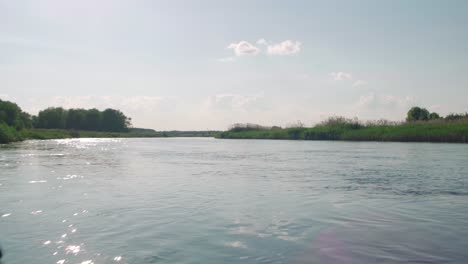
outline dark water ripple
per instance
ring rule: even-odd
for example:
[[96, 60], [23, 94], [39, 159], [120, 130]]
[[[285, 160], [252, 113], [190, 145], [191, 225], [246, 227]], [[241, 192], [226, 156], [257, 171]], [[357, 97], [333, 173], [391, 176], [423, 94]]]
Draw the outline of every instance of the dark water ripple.
[[468, 145], [455, 144], [368, 143], [193, 139], [91, 139], [32, 141], [0, 147], [0, 243], [5, 250], [4, 264], [31, 263], [258, 263], [465, 263], [468, 258]]

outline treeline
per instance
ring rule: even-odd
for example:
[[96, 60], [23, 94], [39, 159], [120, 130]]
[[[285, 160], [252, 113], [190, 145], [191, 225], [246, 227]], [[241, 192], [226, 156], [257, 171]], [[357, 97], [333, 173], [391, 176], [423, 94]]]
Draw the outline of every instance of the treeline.
[[461, 120], [465, 119], [468, 120], [468, 113], [463, 113], [459, 114], [455, 113], [451, 113], [448, 115], [444, 117], [440, 116], [438, 113], [434, 112], [430, 112], [425, 108], [419, 107], [415, 106], [417, 107], [413, 107], [408, 111], [406, 119], [407, 122], [424, 121], [437, 120], [441, 120], [452, 121]]
[[103, 111], [99, 111], [98, 109], [71, 109], [67, 110], [61, 107], [53, 107], [40, 111], [37, 117], [35, 116], [32, 117], [32, 124], [34, 128], [57, 129], [88, 130], [95, 131], [118, 132], [126, 132], [131, 125], [131, 119], [125, 116], [121, 111], [113, 109], [107, 109]]
[[96, 109], [65, 109], [61, 107], [53, 107], [40, 111], [37, 116], [33, 116], [23, 111], [17, 104], [8, 101], [0, 100], [0, 143], [5, 143], [23, 140], [23, 130], [35, 128], [44, 129], [55, 129], [78, 130], [113, 132], [127, 132], [131, 126], [131, 119], [124, 115], [121, 111], [113, 109], [107, 109], [103, 111]]

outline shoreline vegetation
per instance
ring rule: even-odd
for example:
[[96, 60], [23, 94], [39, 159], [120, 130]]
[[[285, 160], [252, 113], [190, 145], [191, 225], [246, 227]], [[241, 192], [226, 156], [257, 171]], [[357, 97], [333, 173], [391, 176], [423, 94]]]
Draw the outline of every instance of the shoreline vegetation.
[[394, 122], [383, 120], [378, 121], [362, 122], [357, 119], [350, 119], [342, 117], [332, 117], [312, 127], [295, 126], [286, 128], [276, 127], [267, 127], [254, 124], [235, 124], [227, 131], [221, 133], [216, 137], [226, 139], [262, 139], [295, 140], [330, 140], [353, 141], [371, 141], [394, 142], [425, 142], [468, 143], [468, 114], [453, 114], [445, 118], [442, 118], [401, 122]]
[[96, 131], [74, 130], [48, 129], [29, 129], [22, 131], [21, 136], [24, 139], [34, 139], [39, 140], [56, 139], [79, 138], [157, 138], [180, 137], [212, 137], [221, 132], [217, 131], [158, 131], [147, 129], [143, 132], [130, 129], [126, 132], [110, 132]]
[[61, 107], [51, 107], [39, 112], [37, 116], [33, 116], [25, 112], [15, 103], [0, 100], [0, 144], [33, 139], [96, 138], [133, 138], [156, 137], [213, 137], [223, 139], [267, 139], [290, 140], [332, 140], [355, 141], [383, 141], [406, 142], [441, 142], [468, 143], [468, 113], [460, 114], [452, 114], [442, 117], [436, 113], [430, 113], [426, 108], [414, 107], [407, 112], [406, 121], [398, 122], [383, 120], [362, 122], [356, 118], [332, 117], [312, 127], [304, 127], [301, 123], [285, 128], [277, 126], [268, 127], [255, 124], [235, 124], [228, 130], [223, 132], [217, 131], [156, 131], [151, 129], [133, 128], [131, 124], [131, 119], [118, 110], [108, 109], [101, 111], [97, 109], [65, 109]]

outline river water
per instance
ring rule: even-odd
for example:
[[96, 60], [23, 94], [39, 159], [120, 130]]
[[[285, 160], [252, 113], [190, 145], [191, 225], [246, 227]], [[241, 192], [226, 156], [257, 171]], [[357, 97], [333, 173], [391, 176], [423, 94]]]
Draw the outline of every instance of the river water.
[[468, 263], [468, 145], [459, 144], [318, 142], [306, 141], [228, 140], [205, 138], [170, 138], [166, 139], [79, 139], [24, 142], [0, 146], [0, 244], [4, 252], [3, 264], [48, 263], [290, 263]]

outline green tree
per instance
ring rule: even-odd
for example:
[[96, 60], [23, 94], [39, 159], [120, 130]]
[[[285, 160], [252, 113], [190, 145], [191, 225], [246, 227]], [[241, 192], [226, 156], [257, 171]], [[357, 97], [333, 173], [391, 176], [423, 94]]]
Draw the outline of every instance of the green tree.
[[39, 112], [38, 116], [32, 118], [32, 123], [34, 123], [36, 128], [57, 129], [70, 129], [83, 130], [106, 131], [120, 132], [127, 131], [131, 124], [131, 119], [126, 117], [121, 111], [113, 109], [107, 109], [102, 112], [96, 109], [84, 110], [86, 109], [71, 109], [67, 110], [60, 107], [55, 108], [48, 108]]
[[102, 130], [106, 131], [110, 131], [117, 132], [126, 131], [130, 125], [130, 119], [125, 116], [121, 111], [113, 109], [107, 109], [102, 112]]
[[17, 129], [21, 129], [25, 128], [28, 129], [32, 128], [32, 119], [31, 115], [25, 112], [21, 112], [20, 116], [19, 121], [16, 127]]
[[422, 121], [424, 121], [429, 119], [429, 115], [430, 115], [428, 110], [424, 108], [417, 107], [413, 107], [408, 111], [406, 120], [409, 122], [418, 121], [424, 120]]
[[438, 113], [434, 112], [432, 112], [431, 114], [430, 112], [429, 119], [430, 120], [435, 120], [440, 119], [440, 115]]
[[0, 100], [0, 123], [4, 123], [9, 126], [16, 128], [18, 130], [25, 128], [30, 128], [32, 124], [30, 115], [22, 111], [20, 107], [16, 104], [8, 101], [4, 101]]
[[452, 121], [466, 119], [468, 119], [468, 113], [462, 114], [464, 113], [460, 114], [455, 113], [451, 113], [445, 117], [445, 120]]
[[86, 115], [87, 111], [83, 109], [69, 109], [67, 113], [66, 122], [66, 128], [69, 129], [86, 129]]
[[86, 111], [85, 118], [85, 124], [83, 129], [86, 130], [92, 130], [96, 131], [101, 130], [102, 117], [102, 113], [97, 109], [93, 108]]
[[37, 122], [38, 128], [57, 129], [62, 129], [66, 128], [66, 121], [67, 111], [61, 107], [51, 107], [46, 109], [39, 112], [38, 116], [38, 120]]
[[4, 122], [6, 125], [11, 126], [15, 126], [20, 121], [22, 112], [20, 108], [17, 104], [8, 101], [4, 101], [0, 100], [0, 122]]

